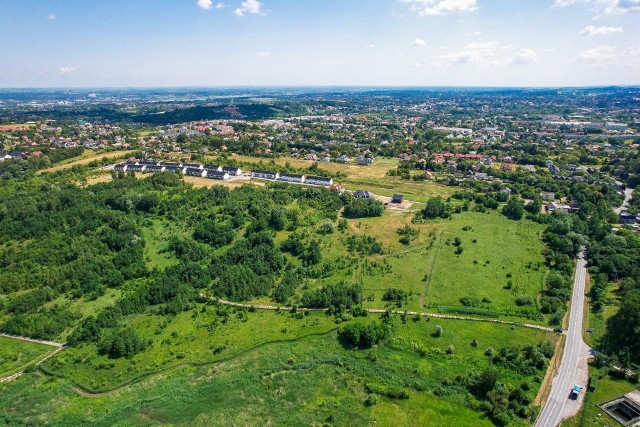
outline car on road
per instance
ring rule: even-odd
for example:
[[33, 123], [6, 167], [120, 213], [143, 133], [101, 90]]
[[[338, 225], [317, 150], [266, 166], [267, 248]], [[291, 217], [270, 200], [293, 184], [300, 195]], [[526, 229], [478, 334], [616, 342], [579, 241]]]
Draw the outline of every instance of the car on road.
[[574, 383], [573, 389], [572, 389], [570, 394], [570, 398], [574, 399], [574, 400], [578, 398], [579, 394], [580, 394], [581, 388], [579, 385], [575, 384]]
[[554, 328], [554, 330], [553, 331], [557, 333], [562, 333], [563, 331], [563, 329], [561, 328]]

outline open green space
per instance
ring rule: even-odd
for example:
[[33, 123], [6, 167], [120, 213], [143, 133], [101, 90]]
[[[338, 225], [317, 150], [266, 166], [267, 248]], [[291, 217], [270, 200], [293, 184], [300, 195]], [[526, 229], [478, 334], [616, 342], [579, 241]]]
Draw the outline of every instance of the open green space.
[[[204, 364], [197, 366], [174, 358], [175, 369], [166, 370], [109, 393], [88, 397], [72, 389], [76, 380], [92, 381], [56, 365], [62, 359], [70, 360], [83, 357], [69, 348], [46, 363], [45, 371], [54, 371], [57, 377], [48, 377], [41, 373], [31, 373], [6, 386], [0, 399], [0, 411], [8, 421], [17, 420], [13, 414], [20, 414], [22, 422], [33, 423], [100, 425], [132, 425], [165, 424], [196, 425], [309, 425], [327, 423], [339, 425], [493, 425], [489, 419], [474, 409], [474, 400], [455, 380], [470, 373], [469, 362], [474, 361], [472, 370], [478, 373], [492, 364], [484, 354], [487, 347], [499, 348], [513, 344], [514, 339], [523, 344], [557, 339], [553, 334], [501, 325], [494, 325], [439, 319], [402, 322], [399, 315], [393, 321], [393, 335], [388, 341], [369, 350], [344, 349], [332, 330], [335, 326], [321, 318], [331, 319], [320, 313], [296, 320], [290, 314], [264, 313], [247, 313], [246, 322], [234, 318], [228, 330], [223, 328], [203, 334], [193, 331], [197, 339], [185, 338], [182, 333], [196, 330], [203, 320], [200, 316], [180, 315], [165, 328], [166, 332], [180, 330], [175, 346], [205, 352], [199, 355]], [[537, 392], [543, 372], [535, 375], [524, 375], [510, 369], [498, 367], [500, 381], [517, 386], [525, 381], [529, 384], [527, 394], [531, 400]], [[219, 362], [206, 362], [205, 347], [220, 339], [240, 341], [225, 349]], [[140, 361], [157, 357], [154, 347], [126, 362], [131, 367], [122, 369], [124, 382], [132, 377]], [[396, 399], [370, 390], [405, 390], [407, 397]], [[105, 376], [117, 369], [107, 366], [93, 372]], [[301, 326], [283, 334], [278, 328], [296, 323]], [[436, 323], [444, 329], [441, 337], [432, 336]], [[238, 323], [245, 323], [247, 330], [236, 333]], [[270, 329], [278, 341], [269, 343]], [[452, 354], [445, 354], [449, 345], [456, 347]], [[76, 360], [81, 369], [86, 362]], [[257, 341], [264, 341], [263, 345], [252, 345]], [[523, 420], [513, 425], [525, 425]]]
[[27, 365], [37, 359], [52, 351], [54, 347], [41, 344], [13, 339], [0, 336], [0, 376], [5, 376], [14, 372]]

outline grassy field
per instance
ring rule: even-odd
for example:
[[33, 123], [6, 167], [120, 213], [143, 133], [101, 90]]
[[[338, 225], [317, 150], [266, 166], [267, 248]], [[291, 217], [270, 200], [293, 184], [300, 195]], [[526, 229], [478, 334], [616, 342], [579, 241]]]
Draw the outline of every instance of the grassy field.
[[35, 343], [27, 342], [0, 336], [0, 375], [10, 374], [18, 370], [38, 358], [52, 351], [54, 347]]
[[[370, 350], [358, 351], [345, 349], [338, 342], [331, 318], [319, 314], [299, 319], [276, 313], [248, 313], [248, 321], [230, 320], [233, 326], [203, 333], [198, 324], [206, 323], [205, 315], [179, 315], [161, 334], [175, 341], [170, 348], [182, 346], [197, 354], [202, 347], [201, 361], [208, 359], [214, 363], [197, 366], [185, 365], [189, 357], [173, 360], [174, 369], [150, 376], [112, 392], [92, 397], [77, 394], [68, 379], [46, 377], [41, 373], [31, 373], [4, 387], [0, 399], [0, 411], [9, 421], [18, 419], [30, 424], [139, 425], [177, 424], [182, 425], [320, 425], [324, 423], [339, 425], [493, 425], [483, 415], [469, 408], [464, 393], [455, 390], [442, 396], [433, 395], [433, 391], [456, 376], [469, 373], [469, 360], [474, 360], [474, 369], [481, 369], [490, 362], [482, 355], [487, 345], [496, 348], [514, 343], [533, 343], [556, 339], [554, 334], [499, 325], [439, 320], [444, 332], [441, 338], [431, 336], [436, 322], [394, 322], [394, 336], [386, 343]], [[67, 349], [47, 363], [47, 368], [85, 385], [94, 381], [94, 377], [85, 376], [83, 354]], [[121, 376], [107, 365], [121, 361], [102, 360], [105, 366], [93, 373], [104, 378], [110, 374], [125, 382], [134, 377], [139, 361], [154, 361], [161, 355], [155, 347], [127, 362], [130, 367], [121, 369]], [[377, 404], [370, 406], [363, 404], [368, 396], [366, 387], [371, 384], [384, 384], [408, 391], [409, 399], [396, 399], [380, 396]], [[526, 378], [512, 371], [501, 370], [500, 380], [514, 384], [527, 380], [532, 384], [531, 397], [538, 391], [540, 377]], [[219, 354], [217, 363], [207, 346], [217, 345], [221, 340], [236, 341]], [[56, 366], [60, 359], [74, 360], [79, 369]], [[443, 350], [452, 343], [457, 351], [452, 355], [446, 355]], [[298, 323], [284, 334], [281, 328]], [[469, 344], [474, 338], [480, 342], [476, 348]], [[179, 331], [179, 337], [171, 337], [172, 331]], [[268, 343], [273, 338], [279, 342]]]
[[[382, 217], [348, 220], [350, 233], [372, 236], [382, 243], [385, 254], [358, 258], [357, 265], [338, 272], [332, 277], [318, 281], [316, 285], [344, 280], [363, 284], [368, 299], [366, 306], [379, 308], [385, 304], [380, 299], [387, 288], [393, 287], [412, 292], [412, 297], [406, 307], [415, 310], [424, 308], [437, 309], [441, 307], [462, 307], [461, 298], [474, 297], [483, 302], [477, 308], [500, 311], [504, 314], [519, 315], [515, 310], [537, 310], [535, 305], [518, 307], [514, 301], [521, 295], [529, 295], [535, 303], [542, 288], [546, 270], [542, 253], [543, 245], [540, 239], [541, 225], [528, 221], [512, 221], [495, 211], [487, 213], [467, 212], [454, 215], [452, 220], [436, 220], [421, 224], [411, 224], [412, 214], [388, 210]], [[346, 251], [344, 238], [340, 233], [322, 237], [323, 252], [337, 259], [356, 259]], [[407, 224], [420, 231], [418, 237], [407, 246], [400, 243], [396, 230]], [[463, 251], [459, 256], [453, 243], [456, 237], [460, 238]]]
[[112, 159], [117, 159], [135, 153], [135, 150], [120, 150], [122, 151], [101, 152], [97, 153], [93, 151], [85, 151], [80, 159], [74, 158], [49, 168], [38, 171], [38, 173], [53, 172], [65, 169], [70, 168], [76, 165], [85, 165], [95, 160], [100, 160], [105, 157]]
[[[562, 427], [610, 426], [620, 426], [618, 422], [609, 416], [600, 408], [597, 405], [619, 396], [640, 388], [637, 384], [632, 384], [624, 380], [616, 379], [609, 376], [597, 380], [596, 389], [592, 392], [587, 392], [582, 410], [574, 417], [562, 423]], [[591, 377], [598, 377], [598, 371], [596, 368], [590, 367], [589, 372]]]

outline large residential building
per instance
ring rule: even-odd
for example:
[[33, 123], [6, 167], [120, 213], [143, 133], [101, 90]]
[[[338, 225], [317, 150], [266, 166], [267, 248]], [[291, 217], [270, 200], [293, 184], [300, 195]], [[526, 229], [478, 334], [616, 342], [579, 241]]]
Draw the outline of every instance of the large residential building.
[[280, 176], [281, 175], [277, 172], [266, 171], [256, 170], [252, 170], [251, 173], [251, 178], [265, 179], [272, 180], [278, 180]]
[[321, 177], [313, 176], [307, 176], [304, 181], [307, 184], [322, 186], [327, 187], [332, 186], [333, 182], [332, 178]]

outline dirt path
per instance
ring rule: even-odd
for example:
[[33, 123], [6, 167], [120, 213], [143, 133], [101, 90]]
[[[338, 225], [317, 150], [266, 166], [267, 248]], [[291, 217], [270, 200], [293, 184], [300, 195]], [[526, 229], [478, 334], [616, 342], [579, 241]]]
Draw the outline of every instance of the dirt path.
[[[28, 367], [34, 364], [33, 361], [19, 368], [19, 371], [8, 376], [0, 378], [0, 383], [5, 382], [9, 382], [14, 380], [20, 377]], [[56, 348], [52, 351], [48, 353], [35, 362], [35, 367], [39, 365], [43, 362], [56, 354], [65, 348], [61, 346]]]
[[[389, 311], [395, 314], [420, 315], [426, 317], [460, 320], [494, 323], [517, 326], [528, 328], [553, 332], [553, 328], [540, 325], [530, 324], [502, 320], [450, 315], [435, 313], [420, 312], [403, 310], [397, 310], [377, 309], [371, 308], [366, 311], [372, 313], [383, 313]], [[260, 304], [257, 305], [238, 303], [206, 295], [201, 292], [200, 296], [225, 305], [246, 308], [251, 308], [265, 310], [277, 310], [292, 311], [294, 307], [286, 306], [276, 306]], [[302, 311], [323, 312], [328, 310], [325, 308], [298, 308], [295, 310]]]
[[441, 229], [436, 232], [438, 233], [434, 240], [434, 244], [437, 244], [435, 251], [430, 258], [430, 268], [429, 266], [424, 288], [420, 298], [419, 305], [424, 308], [426, 298], [428, 293], [430, 282], [431, 284], [431, 279], [435, 265], [435, 262], [439, 254], [441, 246], [441, 240], [443, 232]]

